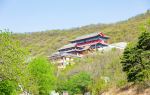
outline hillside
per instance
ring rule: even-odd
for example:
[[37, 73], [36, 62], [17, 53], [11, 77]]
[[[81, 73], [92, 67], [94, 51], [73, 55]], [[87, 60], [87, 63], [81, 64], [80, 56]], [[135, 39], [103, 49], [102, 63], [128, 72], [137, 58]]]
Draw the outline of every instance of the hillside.
[[113, 88], [107, 92], [102, 93], [102, 95], [149, 95], [150, 92], [150, 88], [147, 88], [143, 86], [139, 85], [133, 85], [129, 84], [126, 86], [121, 88], [115, 89], [117, 88]]
[[[0, 65], [1, 71], [0, 75], [2, 75], [0, 83], [0, 95], [3, 95], [3, 93], [8, 93], [7, 90], [12, 89], [9, 93], [16, 93], [16, 95], [22, 93], [30, 93], [36, 95], [48, 95], [52, 91], [60, 93], [69, 93], [69, 95], [80, 95], [87, 94], [91, 93], [91, 95], [127, 95], [125, 94], [134, 95], [143, 95], [141, 94], [149, 95], [150, 89], [149, 81], [150, 79], [150, 58], [150, 43], [150, 37], [149, 28], [150, 22], [146, 23], [150, 17], [150, 11], [147, 11], [146, 13], [138, 15], [129, 19], [128, 20], [111, 24], [103, 24], [89, 25], [77, 28], [68, 29], [64, 30], [51, 30], [31, 33], [17, 34], [12, 34], [6, 31], [2, 31], [0, 39], [2, 43], [0, 46], [1, 50], [0, 54], [1, 56]], [[87, 54], [81, 58], [76, 57], [71, 60], [65, 69], [61, 69], [57, 68], [57, 62], [53, 61], [48, 61], [46, 56], [48, 56], [64, 45], [69, 43], [69, 41], [79, 36], [94, 32], [102, 32], [107, 35], [110, 36], [109, 45], [101, 51], [92, 52]], [[122, 47], [126, 45], [126, 42], [135, 42], [136, 43], [130, 43], [125, 50]], [[16, 40], [21, 41], [21, 47]], [[33, 57], [29, 56], [29, 51], [30, 51]], [[20, 91], [18, 88], [20, 83]], [[140, 31], [146, 31], [141, 33]], [[118, 49], [118, 47], [121, 43], [121, 45]], [[54, 63], [56, 64], [49, 64]]]
[[[96, 32], [100, 31], [107, 35], [108, 35], [112, 38], [109, 41], [109, 43], [111, 43], [123, 41], [129, 42], [131, 41], [135, 41], [137, 38], [140, 32], [139, 33], [139, 29], [140, 25], [145, 24], [145, 23], [150, 17], [150, 13], [148, 10], [147, 12], [136, 16], [129, 19], [128, 20], [115, 23], [111, 24], [94, 24], [81, 27], [69, 29], [63, 30], [53, 30], [43, 31], [31, 33], [19, 34], [15, 34], [16, 39], [18, 39], [22, 42], [23, 46], [28, 47], [30, 50], [33, 56], [35, 56], [42, 55], [47, 56], [51, 54], [57, 50], [59, 48], [65, 44], [67, 44], [69, 40], [74, 39], [75, 37], [90, 33]], [[139, 27], [137, 27], [138, 25]]]

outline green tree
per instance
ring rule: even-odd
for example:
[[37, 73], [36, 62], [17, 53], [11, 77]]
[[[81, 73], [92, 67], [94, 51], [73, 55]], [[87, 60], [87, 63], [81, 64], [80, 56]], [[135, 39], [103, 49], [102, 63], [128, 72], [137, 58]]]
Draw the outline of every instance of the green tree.
[[88, 91], [88, 87], [92, 81], [91, 77], [89, 76], [91, 75], [85, 72], [81, 72], [81, 73], [76, 74], [68, 78], [68, 80], [64, 81], [66, 80], [62, 80], [60, 84], [59, 85], [58, 90], [61, 91], [68, 91], [71, 95], [83, 93], [87, 91]]
[[150, 80], [150, 32], [148, 26], [147, 29], [146, 28], [139, 37], [138, 40], [138, 42], [133, 44], [134, 43], [129, 44], [125, 50], [123, 56], [121, 63], [122, 63], [123, 67], [123, 72], [124, 70], [127, 74], [128, 81], [134, 82], [139, 81], [141, 81]]
[[36, 93], [32, 91], [29, 90], [31, 89], [28, 89], [29, 91], [30, 92], [34, 94], [47, 95], [51, 92], [50, 91], [55, 89], [55, 85], [56, 81], [55, 72], [54, 73], [55, 69], [54, 66], [48, 62], [45, 58], [35, 58], [34, 60], [30, 62], [27, 70], [29, 71], [29, 76], [32, 76], [29, 78], [31, 78], [29, 82], [29, 86], [33, 87], [34, 86], [35, 86], [37, 90]]
[[15, 95], [16, 94], [16, 90], [17, 86], [16, 82], [8, 80], [3, 80], [1, 81], [0, 82], [0, 95]]
[[14, 40], [13, 35], [12, 37], [12, 33], [8, 32], [1, 32], [0, 35], [0, 74], [2, 79], [12, 79], [18, 81], [19, 81], [20, 74], [21, 76], [22, 74], [22, 70], [25, 68], [26, 64], [25, 66], [25, 61], [27, 57], [27, 51], [23, 48], [21, 47], [19, 42]]
[[[13, 34], [9, 32], [5, 31], [1, 31], [0, 36], [0, 77], [1, 83], [2, 85], [0, 86], [5, 86], [5, 90], [9, 90], [7, 91], [1, 92], [6, 94], [8, 95], [8, 94], [4, 92], [8, 92], [11, 93], [13, 87], [5, 85], [5, 83], [9, 85], [10, 83], [11, 81], [11, 85], [13, 82], [15, 86], [16, 83], [17, 84], [21, 84], [22, 82], [21, 78], [24, 76], [24, 71], [22, 71], [26, 68], [26, 64], [25, 61], [27, 57], [28, 52], [23, 48], [19, 45], [21, 44], [13, 38]], [[7, 81], [6, 81], [4, 80], [9, 80]], [[9, 81], [10, 81], [9, 83], [8, 81]], [[3, 91], [2, 89], [1, 91]]]

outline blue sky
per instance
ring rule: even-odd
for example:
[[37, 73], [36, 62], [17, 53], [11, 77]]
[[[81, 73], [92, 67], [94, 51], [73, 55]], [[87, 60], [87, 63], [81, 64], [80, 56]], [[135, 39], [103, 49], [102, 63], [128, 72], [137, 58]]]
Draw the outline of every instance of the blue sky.
[[136, 15], [144, 12], [148, 9], [150, 9], [150, 1], [148, 0], [0, 0], [0, 29], [2, 29], [9, 28], [11, 31], [16, 32], [30, 32], [46, 30], [55, 29], [66, 29], [74, 27], [82, 26], [90, 24], [103, 23], [110, 23], [128, 19], [129, 18]]

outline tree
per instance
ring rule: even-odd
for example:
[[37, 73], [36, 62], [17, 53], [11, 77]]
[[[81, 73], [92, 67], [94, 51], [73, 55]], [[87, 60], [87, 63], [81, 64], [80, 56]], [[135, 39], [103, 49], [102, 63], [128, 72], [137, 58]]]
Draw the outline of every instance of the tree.
[[27, 70], [29, 71], [29, 75], [27, 76], [30, 76], [31, 79], [28, 80], [30, 80], [28, 84], [28, 85], [32, 87], [34, 86], [38, 89], [36, 90], [38, 91], [34, 92], [29, 89], [28, 90], [34, 94], [47, 95], [49, 95], [50, 91], [55, 89], [56, 78], [54, 73], [55, 73], [54, 71], [55, 69], [53, 65], [48, 62], [45, 58], [35, 58], [34, 60], [29, 63], [28, 68]]
[[91, 77], [89, 76], [91, 75], [85, 72], [81, 72], [81, 73], [76, 74], [72, 76], [65, 81], [66, 80], [62, 80], [57, 89], [59, 90], [57, 91], [67, 91], [72, 95], [82, 93], [84, 94], [87, 90], [88, 92], [88, 87], [92, 81]]
[[2, 77], [0, 78], [5, 79], [10, 79], [10, 80], [12, 79], [18, 81], [19, 81], [19, 77], [22, 73], [23, 68], [25, 68], [26, 64], [25, 66], [25, 61], [27, 57], [27, 51], [23, 48], [21, 47], [19, 42], [14, 40], [13, 35], [12, 37], [12, 33], [8, 32], [4, 32], [0, 33], [0, 74]]
[[139, 38], [137, 45], [137, 48], [139, 49], [146, 50], [144, 51], [149, 50], [150, 50], [150, 31], [144, 31]]
[[17, 86], [16, 82], [15, 82], [8, 80], [4, 80], [0, 81], [0, 95], [13, 95], [11, 94], [15, 95], [16, 94], [16, 90]]
[[138, 40], [138, 42], [133, 44], [134, 43], [130, 43], [124, 51], [123, 57], [121, 62], [123, 66], [123, 72], [124, 70], [127, 74], [128, 81], [132, 82], [141, 81], [145, 81], [150, 80], [150, 32], [148, 26], [147, 29], [146, 28], [139, 37]]
[[[27, 53], [26, 49], [22, 48], [20, 45], [20, 43], [13, 38], [13, 34], [9, 32], [5, 31], [1, 31], [0, 36], [0, 80], [1, 80], [0, 82], [2, 87], [6, 87], [5, 90], [3, 88], [3, 90], [1, 89], [0, 91], [5, 91], [4, 92], [0, 92], [1, 93], [3, 93], [8, 95], [10, 94], [6, 94], [8, 93], [6, 92], [11, 93], [13, 87], [12, 86], [12, 83], [17, 84], [21, 84], [22, 82], [21, 77], [25, 76], [24, 75], [24, 71], [23, 71], [26, 66], [25, 60], [26, 60], [28, 52]], [[11, 86], [9, 86], [7, 85], [11, 85]], [[5, 81], [6, 80], [8, 81]], [[7, 90], [9, 91], [6, 91]]]

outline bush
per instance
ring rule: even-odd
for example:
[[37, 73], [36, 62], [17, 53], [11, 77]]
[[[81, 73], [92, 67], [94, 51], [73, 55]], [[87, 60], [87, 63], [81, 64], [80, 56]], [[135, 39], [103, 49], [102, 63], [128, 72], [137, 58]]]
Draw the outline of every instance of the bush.
[[58, 86], [57, 90], [60, 92], [64, 91], [68, 91], [71, 95], [85, 93], [87, 90], [88, 92], [88, 87], [92, 81], [91, 77], [89, 76], [91, 75], [85, 72], [81, 72], [81, 73], [76, 74], [70, 77], [65, 81], [65, 80], [60, 81], [60, 85], [59, 83]]
[[105, 90], [107, 90], [105, 89], [109, 86], [108, 85], [105, 81], [106, 80], [104, 80], [100, 78], [101, 79], [97, 79], [94, 83], [94, 85], [93, 83], [91, 87], [92, 91], [92, 95], [99, 95]]
[[16, 95], [16, 91], [17, 85], [14, 81], [7, 80], [4, 80], [0, 81], [0, 95]]
[[33, 92], [35, 91], [28, 91], [31, 92], [34, 94], [47, 95], [51, 92], [50, 91], [55, 89], [56, 78], [54, 73], [54, 69], [55, 70], [53, 65], [48, 62], [45, 58], [35, 58], [31, 63], [30, 62], [27, 70], [29, 71], [29, 75], [31, 79], [29, 79], [29, 83], [27, 84], [31, 85], [29, 84], [34, 84], [31, 86], [36, 88], [34, 89], [38, 91]]
[[129, 82], [138, 82], [150, 80], [150, 31], [146, 30], [140, 35], [138, 42], [134, 44], [129, 44], [125, 50], [123, 56], [121, 63], [122, 63], [123, 67], [123, 72], [124, 70], [127, 74], [127, 78]]
[[11, 94], [15, 91], [16, 87], [17, 87], [16, 84], [18, 84], [22, 85], [23, 81], [22, 82], [21, 78], [25, 78], [24, 75], [24, 71], [26, 67], [27, 66], [25, 61], [26, 61], [28, 53], [26, 49], [21, 47], [20, 43], [19, 42], [19, 41], [14, 40], [13, 34], [6, 30], [5, 31], [1, 31], [0, 34], [0, 80], [3, 80], [1, 81], [0, 82], [0, 90], [1, 90], [0, 94], [10, 95]]

